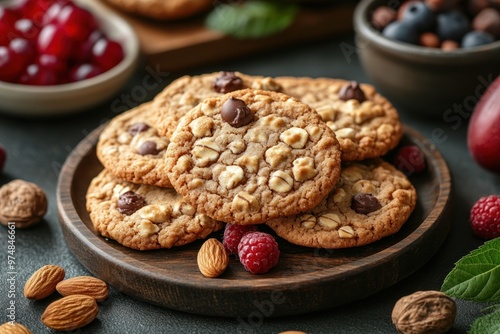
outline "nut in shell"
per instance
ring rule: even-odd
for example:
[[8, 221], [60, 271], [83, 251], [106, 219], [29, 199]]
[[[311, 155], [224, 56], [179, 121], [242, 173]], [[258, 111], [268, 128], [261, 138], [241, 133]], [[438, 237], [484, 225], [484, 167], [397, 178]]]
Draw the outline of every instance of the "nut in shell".
[[56, 265], [45, 265], [32, 274], [25, 284], [24, 289], [24, 294], [26, 298], [34, 300], [39, 300], [47, 297], [56, 291], [56, 287], [59, 282], [63, 280], [65, 276], [65, 272], [63, 268]]
[[456, 305], [454, 300], [442, 292], [436, 291], [419, 291], [404, 297], [397, 301], [393, 309], [392, 316], [392, 321], [399, 333], [408, 334], [437, 334], [444, 333], [453, 327], [456, 315]]
[[97, 303], [93, 297], [82, 295], [70, 295], [51, 303], [46, 309], [42, 315], [41, 320], [47, 327], [60, 331], [70, 331], [85, 326], [95, 319], [99, 311]]
[[214, 238], [210, 238], [201, 247], [198, 253], [197, 260], [198, 266], [200, 271], [205, 277], [214, 278], [220, 276], [226, 269], [228, 265], [229, 261], [229, 257], [227, 252], [225, 248], [221, 242]]
[[7, 322], [0, 326], [0, 334], [32, 334], [32, 332], [25, 326], [19, 323], [15, 322]]
[[26, 228], [40, 221], [47, 211], [47, 200], [44, 191], [36, 184], [22, 180], [14, 180], [0, 187], [0, 203], [3, 203], [0, 207], [0, 223], [6, 225], [10, 222], [15, 223], [16, 228]]

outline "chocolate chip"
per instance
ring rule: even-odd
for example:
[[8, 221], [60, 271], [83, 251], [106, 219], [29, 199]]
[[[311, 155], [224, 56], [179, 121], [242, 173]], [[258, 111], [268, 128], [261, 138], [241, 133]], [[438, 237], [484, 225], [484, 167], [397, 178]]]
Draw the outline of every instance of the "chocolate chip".
[[342, 100], [347, 101], [353, 99], [354, 99], [360, 102], [360, 103], [366, 100], [365, 94], [364, 93], [359, 84], [355, 81], [352, 81], [342, 87], [339, 92], [339, 98]]
[[141, 208], [146, 205], [145, 199], [141, 196], [132, 191], [128, 191], [119, 196], [117, 203], [117, 210], [121, 213], [127, 215], [131, 215], [135, 212]]
[[368, 214], [374, 211], [378, 210], [382, 207], [380, 203], [377, 198], [370, 194], [364, 193], [359, 193], [354, 196], [351, 204], [351, 208], [357, 213], [362, 214]]
[[213, 84], [213, 89], [217, 92], [222, 93], [226, 93], [241, 89], [243, 88], [243, 82], [240, 77], [236, 76], [234, 72], [221, 72], [219, 76], [215, 80]]
[[232, 126], [237, 128], [249, 124], [253, 119], [253, 113], [243, 100], [238, 99], [232, 97], [223, 104], [221, 112], [221, 116], [224, 121], [228, 123]]
[[145, 141], [145, 142], [141, 144], [138, 150], [138, 153], [141, 155], [156, 155], [161, 151], [157, 149], [157, 144], [153, 141]]
[[150, 126], [144, 123], [135, 123], [129, 127], [128, 131], [130, 135], [134, 136], [149, 129], [150, 127]]

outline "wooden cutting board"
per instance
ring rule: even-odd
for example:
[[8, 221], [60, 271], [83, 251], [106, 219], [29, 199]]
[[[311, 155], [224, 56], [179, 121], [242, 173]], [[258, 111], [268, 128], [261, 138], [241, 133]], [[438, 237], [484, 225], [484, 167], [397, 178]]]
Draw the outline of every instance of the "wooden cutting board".
[[205, 15], [200, 15], [194, 18], [173, 22], [159, 22], [138, 17], [124, 13], [118, 9], [105, 4], [100, 0], [81, 0], [82, 3], [88, 2], [94, 7], [109, 11], [122, 17], [133, 27], [139, 39], [142, 51], [149, 65], [164, 71], [177, 71], [196, 66], [214, 63], [244, 55], [296, 44], [302, 43], [352, 31], [352, 19], [355, 3], [351, 2], [340, 3], [331, 5], [311, 6], [301, 8], [297, 17], [293, 24], [284, 31], [266, 38], [239, 40], [206, 28], [204, 24]]

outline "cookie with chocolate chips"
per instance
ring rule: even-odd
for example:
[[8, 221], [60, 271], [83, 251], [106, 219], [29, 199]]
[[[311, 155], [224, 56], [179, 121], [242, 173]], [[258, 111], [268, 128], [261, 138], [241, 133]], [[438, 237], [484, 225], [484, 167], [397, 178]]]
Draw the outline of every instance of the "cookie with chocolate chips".
[[274, 91], [280, 91], [281, 88], [272, 78], [260, 76], [252, 76], [237, 72], [226, 72], [228, 71], [198, 75], [200, 76], [184, 76], [174, 81], [155, 97], [154, 102], [154, 107], [157, 111], [160, 119], [158, 127], [161, 134], [170, 137], [177, 125], [180, 118], [199, 103], [206, 98], [218, 96], [231, 92], [242, 89], [250, 88]]
[[167, 174], [175, 189], [200, 212], [218, 220], [242, 225], [263, 223], [269, 219], [294, 214], [308, 210], [317, 205], [334, 187], [340, 174], [340, 148], [334, 133], [309, 106], [296, 99], [280, 93], [262, 90], [244, 89], [204, 100], [183, 117], [172, 136], [167, 152]]
[[402, 126], [397, 112], [390, 102], [378, 93], [373, 86], [344, 80], [325, 78], [315, 78], [278, 77], [274, 79], [282, 88], [282, 92], [295, 97], [314, 108], [331, 129], [335, 131], [341, 147], [343, 161], [360, 161], [365, 159], [381, 157], [397, 145], [402, 136]]
[[151, 101], [125, 112], [117, 116], [108, 123], [101, 134], [97, 146], [97, 156], [102, 164], [113, 174], [118, 177], [130, 182], [166, 187], [171, 187], [171, 184], [164, 172], [165, 164], [164, 156], [169, 142], [168, 138], [159, 135], [156, 127], [156, 113], [152, 106]]
[[320, 248], [346, 248], [360, 246], [372, 243], [382, 238], [396, 233], [407, 220], [415, 207], [417, 195], [415, 189], [405, 175], [390, 164], [380, 159], [361, 162], [352, 162], [343, 167], [338, 185], [320, 204], [311, 210], [298, 215], [270, 220], [266, 223], [282, 238], [294, 244], [302, 246]]
[[119, 179], [104, 169], [100, 174], [93, 179], [88, 189], [86, 197], [86, 207], [96, 232], [104, 237], [113, 239], [127, 247], [140, 250], [148, 250], [181, 246], [205, 238], [211, 233], [221, 229], [224, 224], [197, 212], [196, 208], [185, 202], [181, 196], [172, 188], [164, 188], [153, 186], [135, 184]]

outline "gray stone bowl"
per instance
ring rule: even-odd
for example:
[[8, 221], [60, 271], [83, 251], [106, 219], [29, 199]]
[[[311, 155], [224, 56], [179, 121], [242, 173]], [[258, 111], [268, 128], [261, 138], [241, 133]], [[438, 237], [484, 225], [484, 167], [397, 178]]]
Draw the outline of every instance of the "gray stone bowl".
[[384, 0], [362, 0], [356, 7], [354, 14], [354, 26], [356, 34], [356, 51], [366, 73], [373, 82], [379, 91], [398, 107], [401, 112], [417, 113], [423, 117], [430, 117], [439, 118], [446, 122], [455, 122], [457, 118], [468, 119], [480, 96], [485, 92], [486, 88], [500, 73], [500, 40], [484, 46], [468, 49], [459, 49], [452, 51], [446, 51], [408, 44], [387, 39], [369, 23], [370, 16], [379, 5], [390, 5], [394, 1]]

